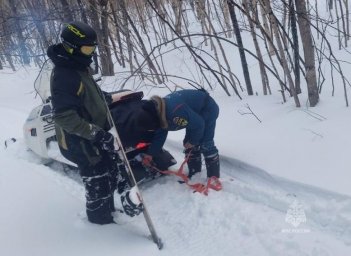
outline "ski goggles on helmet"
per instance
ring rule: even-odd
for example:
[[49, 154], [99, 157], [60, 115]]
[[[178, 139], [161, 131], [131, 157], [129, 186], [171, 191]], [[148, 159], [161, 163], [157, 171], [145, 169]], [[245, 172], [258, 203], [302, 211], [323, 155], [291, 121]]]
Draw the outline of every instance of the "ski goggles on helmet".
[[84, 45], [80, 47], [80, 52], [85, 55], [89, 56], [93, 54], [96, 48], [96, 46], [94, 45], [90, 46], [86, 45]]

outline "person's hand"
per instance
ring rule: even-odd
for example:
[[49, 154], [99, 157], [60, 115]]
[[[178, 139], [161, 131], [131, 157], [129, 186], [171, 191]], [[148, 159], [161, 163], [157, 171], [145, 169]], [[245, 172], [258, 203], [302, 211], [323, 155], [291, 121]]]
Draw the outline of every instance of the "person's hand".
[[148, 167], [152, 166], [153, 160], [152, 156], [147, 154], [143, 154], [142, 157], [142, 162], [143, 166]]
[[186, 149], [190, 149], [194, 147], [194, 145], [188, 142], [187, 141], [184, 145], [185, 150]]
[[114, 145], [114, 136], [110, 133], [103, 130], [101, 130], [97, 132], [94, 138], [94, 142], [100, 146], [102, 150], [104, 150], [108, 152], [112, 152], [115, 150]]

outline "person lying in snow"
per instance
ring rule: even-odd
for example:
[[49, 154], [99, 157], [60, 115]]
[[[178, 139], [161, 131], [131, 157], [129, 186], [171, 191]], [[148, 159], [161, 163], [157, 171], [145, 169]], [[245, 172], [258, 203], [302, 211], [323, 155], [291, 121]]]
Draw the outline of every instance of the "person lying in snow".
[[143, 159], [143, 164], [148, 165], [151, 163], [153, 158], [162, 148], [167, 137], [168, 131], [174, 131], [182, 129], [186, 129], [186, 133], [183, 142], [186, 156], [190, 154], [188, 162], [189, 179], [197, 172], [201, 172], [202, 158], [201, 153], [205, 159], [208, 179], [213, 176], [219, 178], [220, 174], [220, 167], [218, 151], [214, 143], [214, 138], [216, 123], [219, 113], [219, 108], [214, 99], [204, 90], [187, 89], [174, 92], [162, 98], [158, 96], [154, 96], [149, 100], [143, 100], [139, 110], [136, 112], [135, 125], [139, 129], [145, 132], [155, 132], [151, 139], [151, 143]]

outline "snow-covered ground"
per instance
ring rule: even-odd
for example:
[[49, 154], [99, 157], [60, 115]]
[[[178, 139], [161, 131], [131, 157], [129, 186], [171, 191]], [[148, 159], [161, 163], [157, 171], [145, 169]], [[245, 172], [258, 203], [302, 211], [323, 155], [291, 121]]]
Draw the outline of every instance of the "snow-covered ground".
[[[41, 102], [35, 99], [32, 84], [39, 70], [29, 67], [13, 73], [8, 70], [0, 71], [0, 132], [0, 142], [12, 136], [19, 140], [7, 148], [0, 148], [0, 191], [1, 199], [0, 222], [0, 255], [32, 256], [61, 255], [211, 255], [349, 255], [351, 248], [351, 201], [350, 174], [351, 158], [348, 150], [351, 144], [351, 110], [345, 107], [342, 98], [323, 97], [317, 108], [310, 109], [306, 107], [297, 110], [290, 101], [282, 106], [279, 95], [246, 97], [243, 101], [225, 96], [218, 91], [211, 93], [218, 102], [221, 110], [216, 133], [216, 140], [221, 156], [223, 190], [219, 192], [211, 191], [208, 196], [193, 193], [173, 177], [164, 177], [142, 186], [141, 190], [156, 228], [165, 245], [162, 251], [146, 238], [149, 234], [143, 216], [130, 218], [118, 213], [115, 217], [118, 225], [99, 226], [88, 223], [85, 216], [84, 189], [76, 179], [71, 179], [60, 170], [42, 165], [39, 158], [27, 149], [23, 141], [22, 126], [30, 110]], [[181, 144], [183, 131], [170, 133], [166, 146], [180, 163], [183, 159]], [[252, 115], [239, 114], [247, 111], [247, 103], [261, 121], [261, 123]], [[205, 181], [204, 173], [195, 177], [196, 181]]]

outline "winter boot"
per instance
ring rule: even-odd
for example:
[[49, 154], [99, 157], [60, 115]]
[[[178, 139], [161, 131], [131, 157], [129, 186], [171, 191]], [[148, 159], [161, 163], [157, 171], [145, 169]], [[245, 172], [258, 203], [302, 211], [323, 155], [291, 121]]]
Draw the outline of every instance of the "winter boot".
[[201, 172], [202, 162], [201, 152], [199, 147], [194, 147], [193, 149], [189, 149], [185, 150], [185, 154], [187, 158], [190, 153], [187, 164], [189, 172], [188, 174], [189, 180], [195, 174], [199, 172]]
[[220, 177], [220, 169], [219, 156], [217, 152], [216, 154], [208, 156], [205, 157], [205, 161], [207, 172], [207, 177], [209, 178], [214, 176], [218, 178]]
[[108, 224], [113, 223], [113, 218], [111, 214], [114, 208], [113, 201], [113, 195], [111, 194], [108, 177], [106, 175], [101, 177], [98, 176], [94, 177], [82, 177], [86, 190], [86, 211], [88, 219], [90, 222], [98, 224]]
[[103, 162], [101, 161], [95, 165], [80, 169], [80, 173], [85, 188], [86, 204], [86, 210], [87, 216], [89, 221], [96, 224], [108, 224], [113, 223], [113, 218], [111, 214], [112, 211], [111, 202], [113, 202], [113, 194], [111, 190], [110, 184], [110, 180], [109, 167]]

